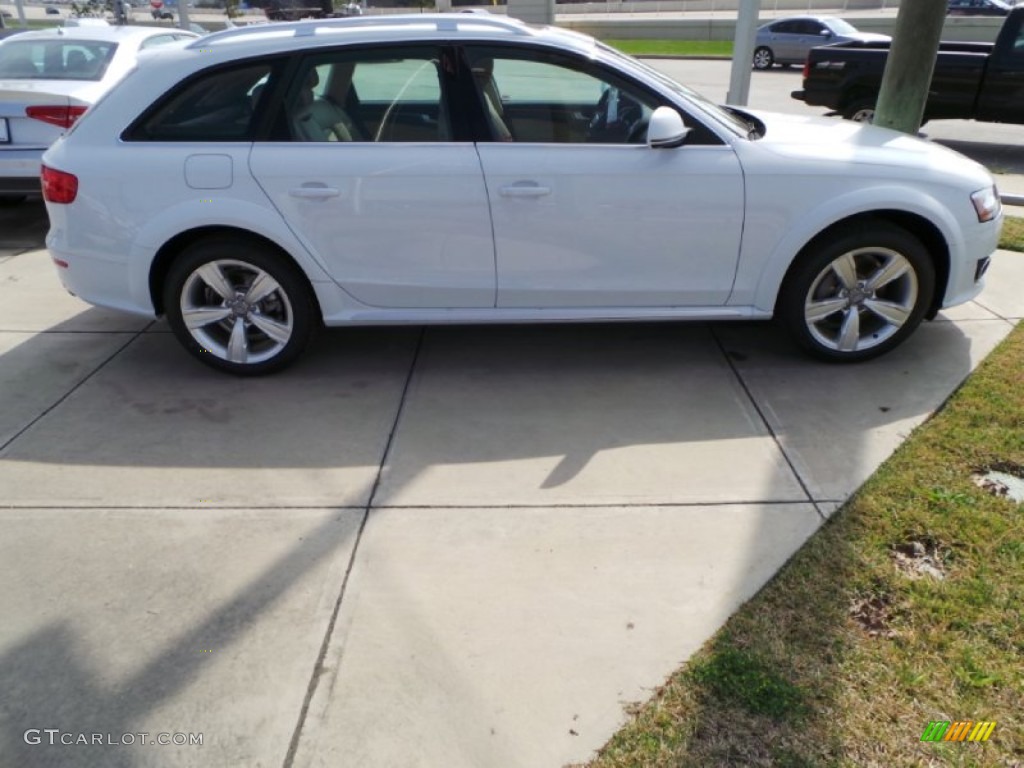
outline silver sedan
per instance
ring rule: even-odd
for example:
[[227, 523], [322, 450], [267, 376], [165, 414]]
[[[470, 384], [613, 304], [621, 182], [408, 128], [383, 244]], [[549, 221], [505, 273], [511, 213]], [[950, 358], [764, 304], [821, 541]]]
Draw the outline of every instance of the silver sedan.
[[803, 64], [811, 48], [827, 44], [853, 41], [876, 42], [887, 42], [892, 40], [888, 35], [861, 32], [847, 22], [837, 17], [819, 16], [798, 16], [779, 19], [762, 26], [757, 31], [753, 61], [754, 69], [767, 70], [776, 64], [786, 66], [793, 64]]

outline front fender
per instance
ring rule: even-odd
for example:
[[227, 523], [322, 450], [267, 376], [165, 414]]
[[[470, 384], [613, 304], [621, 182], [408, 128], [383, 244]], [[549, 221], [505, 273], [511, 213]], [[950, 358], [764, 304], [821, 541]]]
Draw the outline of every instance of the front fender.
[[745, 235], [741, 253], [740, 269], [730, 304], [751, 304], [761, 311], [772, 312], [783, 281], [791, 265], [804, 248], [823, 232], [850, 219], [875, 213], [895, 212], [917, 216], [927, 221], [936, 228], [947, 244], [951, 260], [955, 260], [965, 249], [962, 227], [946, 202], [933, 194], [898, 185], [886, 184], [867, 187], [826, 199], [790, 222], [774, 245], [766, 245], [771, 239]]

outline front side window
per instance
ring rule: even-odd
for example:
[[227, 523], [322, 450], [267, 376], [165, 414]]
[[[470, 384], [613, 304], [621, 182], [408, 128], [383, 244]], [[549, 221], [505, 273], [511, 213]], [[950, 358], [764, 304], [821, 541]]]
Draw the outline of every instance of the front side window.
[[301, 142], [434, 142], [450, 140], [451, 133], [444, 95], [446, 59], [439, 49], [431, 47], [414, 49], [337, 51], [310, 58], [300, 70], [285, 99], [285, 108], [288, 139]]
[[98, 41], [62, 40], [8, 40], [0, 48], [0, 78], [15, 79], [90, 80], [95, 81], [102, 79], [117, 47], [116, 43]]
[[480, 48], [468, 50], [474, 85], [494, 140], [551, 143], [644, 143], [647, 125], [657, 102], [651, 95], [621, 81], [566, 58], [532, 52]]

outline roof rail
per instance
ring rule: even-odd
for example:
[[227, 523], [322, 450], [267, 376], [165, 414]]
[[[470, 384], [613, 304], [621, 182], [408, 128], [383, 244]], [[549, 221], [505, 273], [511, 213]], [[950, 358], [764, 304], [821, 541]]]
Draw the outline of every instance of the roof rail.
[[395, 27], [433, 23], [438, 31], [456, 31], [461, 26], [486, 26], [508, 31], [518, 35], [530, 35], [530, 29], [524, 22], [507, 17], [476, 14], [451, 13], [447, 14], [409, 14], [328, 18], [286, 22], [279, 22], [230, 28], [201, 37], [189, 44], [186, 48], [208, 48], [212, 43], [257, 34], [291, 32], [294, 37], [313, 36], [318, 29], [374, 27]]

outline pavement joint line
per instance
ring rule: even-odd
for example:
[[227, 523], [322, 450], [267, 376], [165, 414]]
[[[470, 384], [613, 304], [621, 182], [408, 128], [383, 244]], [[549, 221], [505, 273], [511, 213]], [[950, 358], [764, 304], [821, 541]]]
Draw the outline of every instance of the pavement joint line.
[[[387, 504], [374, 507], [368, 511], [452, 509], [518, 510], [599, 509], [655, 509], [758, 506], [763, 507], [785, 507], [797, 504], [826, 504], [843, 503], [842, 499], [740, 499], [735, 501], [671, 502], [604, 502], [589, 504]], [[228, 512], [260, 512], [317, 509], [337, 509], [351, 512], [357, 510], [367, 511], [366, 505], [339, 506], [332, 504], [281, 504], [267, 507], [209, 504], [114, 505], [98, 503], [91, 505], [31, 504], [0, 504], [0, 512], [35, 510], [66, 510], [86, 512], [99, 509], [112, 512], [134, 512], [208, 510], [220, 510]]]
[[831, 503], [835, 503], [839, 505], [834, 511], [833, 514], [839, 511], [846, 502], [815, 502], [814, 505], [815, 509], [823, 520], [827, 521], [829, 518], [822, 510], [822, 505]]
[[777, 434], [767, 419], [761, 407], [757, 402], [731, 356], [729, 355], [714, 326], [710, 326], [710, 331], [713, 338], [728, 366], [733, 373], [765, 427], [768, 431], [785, 461], [802, 489], [806, 495], [806, 501], [813, 504], [819, 516], [823, 521], [827, 519], [815, 503], [813, 495], [782, 444]]
[[719, 507], [749, 505], [762, 505], [779, 506], [820, 502], [824, 503], [830, 500], [786, 499], [765, 500], [761, 499], [743, 499], [726, 501], [713, 500], [709, 501], [651, 502], [624, 502], [564, 503], [512, 504], [434, 504], [380, 505], [372, 508], [378, 510], [481, 509], [492, 510], [496, 509], [519, 510], [574, 509], [660, 508], [687, 507]]
[[359, 550], [359, 546], [373, 507], [373, 500], [380, 486], [383, 472], [391, 450], [425, 338], [426, 329], [421, 327], [394, 419], [384, 448], [374, 482], [366, 502], [338, 597], [333, 608], [316, 661], [315, 661], [299, 715], [281, 768], [292, 768], [311, 703], [324, 669], [324, 663], [335, 627]]
[[88, 373], [41, 413], [19, 430], [11, 437], [0, 445], [0, 456], [19, 438], [54, 410], [62, 404], [122, 352], [133, 342], [144, 334], [148, 325], [135, 333], [126, 341], [98, 364], [93, 370]]
[[981, 297], [977, 297], [971, 301], [983, 309], [991, 313], [1001, 320], [1008, 322], [1015, 326], [1019, 320], [1004, 316], [998, 311], [987, 306], [979, 299]]

